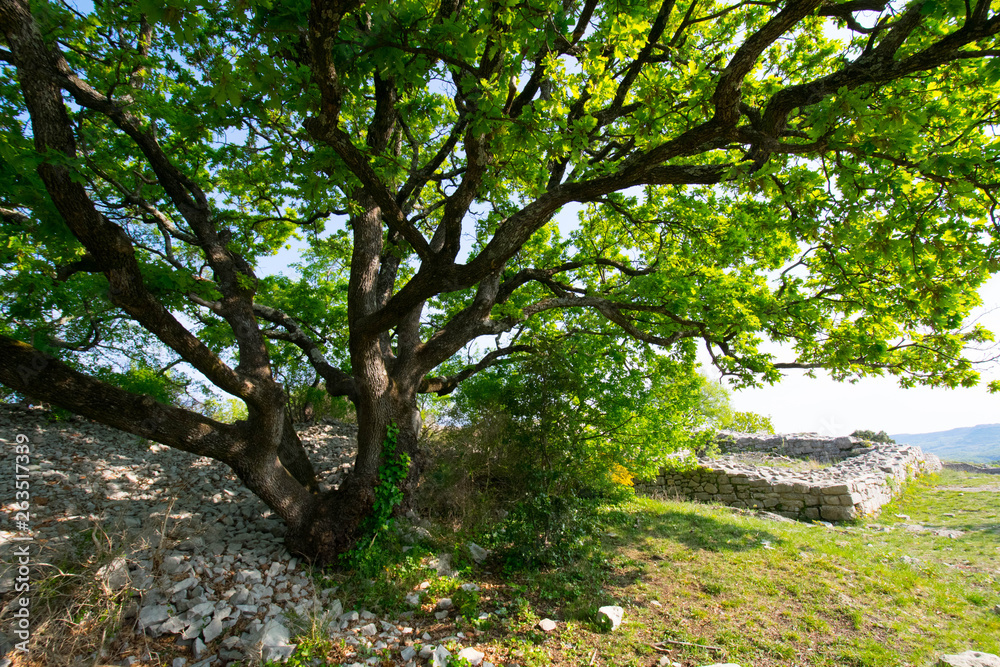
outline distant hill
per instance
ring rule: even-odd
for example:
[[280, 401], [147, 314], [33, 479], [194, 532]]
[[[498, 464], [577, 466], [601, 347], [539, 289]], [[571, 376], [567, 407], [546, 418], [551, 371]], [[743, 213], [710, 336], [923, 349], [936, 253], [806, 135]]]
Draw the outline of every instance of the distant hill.
[[1000, 424], [985, 424], [971, 427], [958, 428], [944, 431], [916, 434], [894, 434], [890, 436], [899, 443], [918, 446], [925, 452], [934, 454], [945, 460], [961, 461], [985, 463], [1000, 460]]

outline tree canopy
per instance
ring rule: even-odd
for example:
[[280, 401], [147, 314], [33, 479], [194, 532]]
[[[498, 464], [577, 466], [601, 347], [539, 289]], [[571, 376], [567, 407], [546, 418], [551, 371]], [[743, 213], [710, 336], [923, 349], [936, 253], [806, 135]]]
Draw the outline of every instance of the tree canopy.
[[[996, 269], [1000, 23], [997, 0], [848, 0], [606, 2], [598, 0], [291, 1], [98, 1], [89, 13], [59, 3], [0, 0], [0, 212], [2, 216], [0, 380], [7, 387], [167, 444], [224, 461], [289, 524], [291, 547], [322, 559], [345, 549], [371, 510], [383, 443], [390, 421], [419, 474], [417, 393], [448, 393], [477, 372], [532, 354], [547, 336], [620, 341], [622, 353], [666, 355], [672, 368], [691, 367], [697, 344], [739, 384], [776, 380], [786, 368], [828, 369], [839, 379], [890, 373], [904, 384], [971, 385], [979, 377], [964, 351], [991, 335], [966, 321], [980, 284]], [[320, 489], [288, 417], [284, 382], [308, 382], [313, 371], [332, 396], [348, 396], [358, 409], [359, 456], [351, 479], [339, 491]], [[196, 413], [183, 399], [183, 378], [195, 377], [247, 404], [247, 419], [228, 425]], [[254, 268], [296, 238], [305, 246], [297, 276], [261, 275]], [[761, 346], [784, 342], [792, 357], [777, 360]], [[555, 218], [570, 209], [579, 213], [572, 225]]]

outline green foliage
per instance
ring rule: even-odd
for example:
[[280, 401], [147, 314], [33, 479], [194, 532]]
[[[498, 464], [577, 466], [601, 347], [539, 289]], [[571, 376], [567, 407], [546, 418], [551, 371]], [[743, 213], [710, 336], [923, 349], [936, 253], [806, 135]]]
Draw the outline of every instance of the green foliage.
[[871, 430], [857, 429], [849, 435], [870, 442], [893, 444], [897, 442], [887, 434], [884, 430], [877, 432]]
[[481, 470], [487, 485], [498, 486], [512, 496], [543, 488], [547, 493], [614, 494], [634, 476], [649, 474], [665, 454], [682, 447], [706, 421], [700, 408], [702, 380], [689, 358], [666, 356], [643, 344], [598, 337], [559, 338], [539, 336], [532, 344], [536, 352], [516, 362], [469, 378], [459, 391], [453, 416], [465, 429], [460, 437], [483, 451], [479, 461], [471, 462], [473, 475]]
[[759, 433], [774, 434], [775, 430], [772, 422], [770, 416], [763, 416], [755, 413], [742, 411], [737, 411], [733, 413], [731, 418], [720, 425], [720, 429], [735, 431], [745, 433]]
[[467, 619], [476, 619], [479, 613], [479, 607], [481, 595], [479, 591], [459, 588], [451, 595], [452, 602], [457, 609], [459, 614]]
[[497, 552], [497, 559], [509, 570], [547, 568], [566, 564], [583, 556], [590, 546], [589, 538], [602, 528], [597, 511], [602, 503], [592, 499], [583, 499], [570, 495], [557, 496], [538, 493], [516, 504], [496, 527], [483, 536], [484, 545]]
[[731, 392], [722, 384], [718, 382], [711, 382], [706, 378], [702, 388], [702, 401], [699, 409], [704, 416], [705, 422], [703, 429], [711, 433], [717, 430], [726, 430], [749, 433], [774, 433], [774, 428], [769, 416], [764, 416], [750, 412], [733, 410], [731, 403], [732, 397]]
[[99, 378], [134, 393], [146, 395], [161, 403], [170, 404], [177, 400], [180, 390], [180, 384], [172, 378], [171, 374], [162, 372], [143, 362], [133, 363], [125, 372], [118, 372], [107, 368], [95, 370], [94, 375]]
[[392, 516], [394, 509], [402, 502], [404, 495], [401, 485], [408, 475], [410, 464], [410, 458], [408, 454], [396, 451], [397, 445], [398, 426], [390, 422], [382, 447], [382, 462], [379, 468], [378, 477], [374, 490], [375, 499], [372, 511], [361, 526], [361, 536], [356, 547], [342, 556], [342, 561], [347, 567], [357, 570], [363, 576], [371, 576], [386, 566], [386, 555], [390, 550], [387, 543], [393, 539], [393, 527], [395, 520]]
[[224, 423], [234, 423], [238, 421], [246, 419], [248, 413], [245, 403], [237, 399], [226, 399], [208, 398], [203, 403], [202, 409], [206, 415]]

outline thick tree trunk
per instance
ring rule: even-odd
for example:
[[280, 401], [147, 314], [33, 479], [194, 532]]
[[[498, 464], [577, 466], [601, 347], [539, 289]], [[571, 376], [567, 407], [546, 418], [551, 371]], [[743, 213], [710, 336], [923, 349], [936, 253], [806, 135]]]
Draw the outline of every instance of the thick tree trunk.
[[414, 474], [420, 460], [418, 445], [420, 418], [414, 392], [401, 396], [392, 388], [378, 395], [361, 395], [358, 408], [359, 422], [358, 442], [359, 450], [355, 466], [339, 489], [313, 496], [311, 507], [302, 516], [301, 522], [289, 522], [286, 544], [290, 550], [316, 563], [335, 563], [338, 557], [353, 547], [362, 536], [366, 527], [365, 520], [372, 515], [375, 503], [375, 490], [383, 457], [383, 445], [390, 422], [398, 427], [396, 452], [411, 456], [410, 472], [403, 486], [405, 508], [415, 487]]

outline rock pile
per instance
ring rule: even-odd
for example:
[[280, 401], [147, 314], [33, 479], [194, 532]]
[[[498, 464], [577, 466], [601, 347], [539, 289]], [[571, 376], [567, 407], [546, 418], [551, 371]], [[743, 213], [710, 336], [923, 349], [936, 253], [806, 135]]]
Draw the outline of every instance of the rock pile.
[[942, 465], [936, 456], [923, 454], [919, 448], [910, 446], [865, 443], [852, 437], [830, 438], [815, 435], [765, 436], [726, 433], [719, 438], [722, 451], [741, 452], [753, 451], [759, 446], [763, 451], [804, 458], [817, 457], [823, 462], [840, 461], [828, 467], [804, 471], [746, 464], [734, 455], [698, 459], [698, 465], [692, 469], [670, 470], [663, 468], [655, 480], [637, 484], [635, 489], [640, 493], [707, 502], [716, 502], [736, 507], [766, 509], [790, 518], [813, 520], [844, 521], [874, 514], [898, 492], [907, 480], [922, 473], [940, 470]]
[[763, 452], [782, 455], [819, 462], [839, 461], [865, 453], [869, 450], [868, 443], [851, 436], [833, 437], [825, 437], [810, 433], [804, 434], [749, 434], [730, 431], [721, 431], [716, 439], [720, 450], [725, 453], [750, 452]]
[[[191, 658], [177, 658], [172, 667], [217, 667], [260, 659], [286, 659], [295, 648], [290, 639], [298, 628], [289, 619], [308, 619], [334, 640], [342, 639], [347, 647], [347, 664], [374, 665], [390, 654], [394, 664], [416, 665], [423, 652], [429, 655], [446, 643], [469, 643], [471, 638], [423, 633], [411, 613], [384, 619], [364, 610], [345, 610], [334, 588], [322, 588], [282, 546], [283, 524], [221, 463], [155, 444], [77, 417], [54, 423], [44, 410], [0, 404], [0, 450], [8, 470], [12, 470], [16, 435], [28, 436], [30, 452], [32, 555], [36, 562], [48, 562], [53, 553], [93, 548], [92, 531], [117, 537], [97, 575], [112, 592], [128, 589], [136, 594], [126, 614], [138, 630], [153, 636], [172, 636], [190, 651]], [[353, 463], [355, 427], [338, 423], [320, 423], [299, 431], [321, 480], [335, 487]], [[17, 559], [10, 556], [13, 533], [0, 532], [0, 557], [8, 571], [0, 571], [0, 599], [6, 606], [13, 596]], [[0, 495], [14, 499], [13, 474], [0, 476]], [[154, 655], [130, 656], [124, 664], [162, 664]]]

